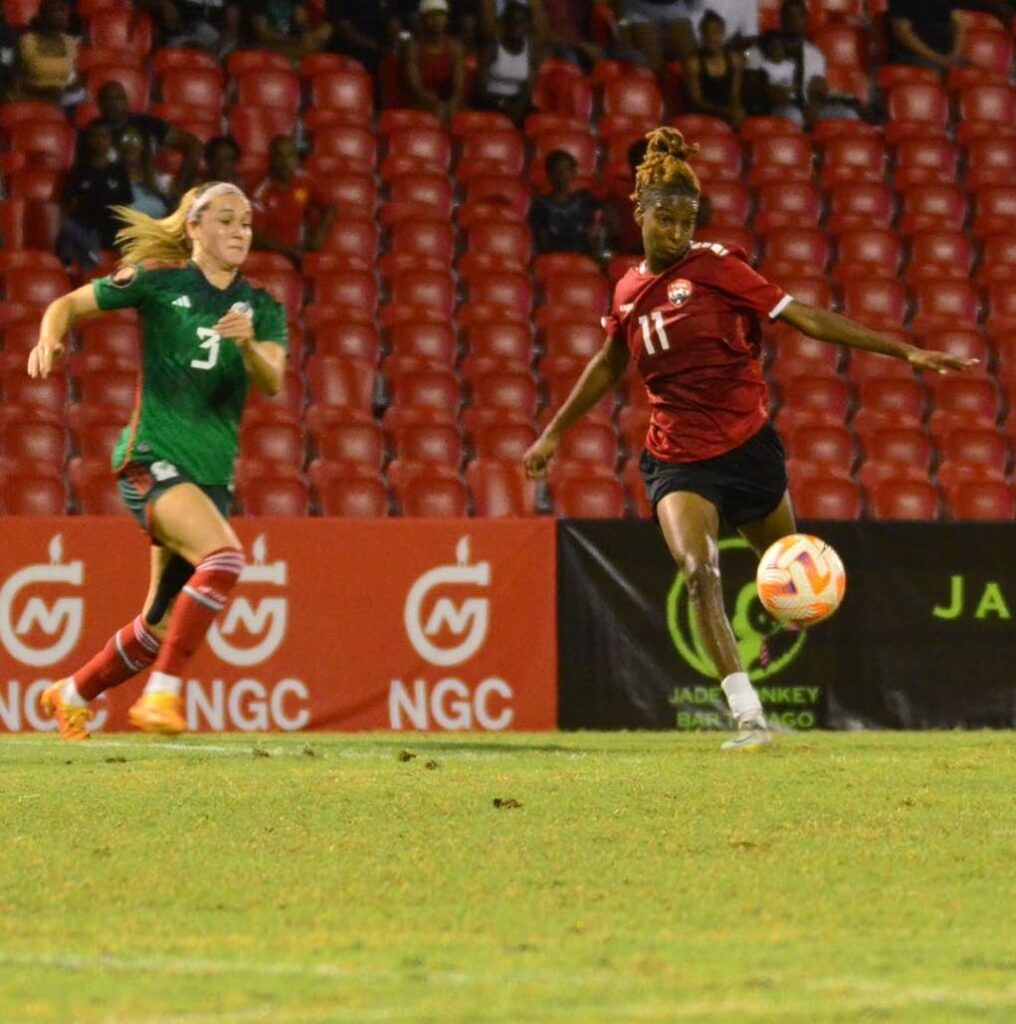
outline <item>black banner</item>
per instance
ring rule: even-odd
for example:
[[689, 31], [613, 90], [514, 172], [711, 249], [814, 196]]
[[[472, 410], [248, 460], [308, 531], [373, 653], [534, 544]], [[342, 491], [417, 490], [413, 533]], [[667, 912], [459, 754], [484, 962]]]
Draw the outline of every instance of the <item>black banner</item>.
[[[725, 602], [745, 663], [773, 724], [798, 729], [1009, 727], [1016, 725], [1016, 560], [1013, 553], [1016, 529], [1008, 524], [804, 523], [800, 528], [828, 540], [844, 559], [848, 580], [844, 604], [831, 619], [802, 634], [779, 630], [760, 604], [754, 586], [756, 558], [740, 536], [728, 536], [720, 543]], [[657, 526], [652, 522], [563, 520], [558, 526], [559, 676], [559, 723], [562, 728], [617, 729], [728, 729], [730, 722], [719, 683], [693, 629], [684, 578], [676, 569]]]

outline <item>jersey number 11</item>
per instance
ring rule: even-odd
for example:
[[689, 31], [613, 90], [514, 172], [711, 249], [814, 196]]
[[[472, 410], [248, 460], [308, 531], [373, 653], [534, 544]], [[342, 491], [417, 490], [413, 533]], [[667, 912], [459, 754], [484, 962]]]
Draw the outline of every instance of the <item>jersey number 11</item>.
[[[669, 350], [670, 346], [665, 329], [663, 314], [658, 310], [649, 315], [639, 316], [639, 323], [641, 328], [645, 352], [651, 356], [656, 354], [651, 335], [655, 332], [661, 351]], [[654, 332], [650, 327], [650, 318], [651, 319]]]

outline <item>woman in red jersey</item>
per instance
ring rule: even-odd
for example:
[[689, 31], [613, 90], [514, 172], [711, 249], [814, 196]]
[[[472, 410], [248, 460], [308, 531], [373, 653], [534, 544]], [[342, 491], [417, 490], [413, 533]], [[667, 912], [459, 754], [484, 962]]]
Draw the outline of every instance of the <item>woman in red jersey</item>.
[[569, 396], [523, 459], [529, 477], [543, 477], [563, 433], [617, 384], [633, 358], [651, 401], [651, 422], [640, 464], [647, 491], [671, 553], [686, 578], [698, 629], [719, 676], [739, 733], [723, 746], [728, 749], [757, 746], [770, 740], [760, 701], [742, 664], [724, 608], [719, 574], [718, 537], [721, 519], [738, 529], [758, 555], [796, 528], [788, 492], [783, 445], [768, 419], [768, 393], [760, 362], [762, 320], [779, 320], [814, 338], [907, 360], [913, 368], [940, 372], [967, 368], [977, 361], [920, 349], [881, 336], [842, 316], [802, 304], [753, 271], [742, 251], [692, 241], [701, 188], [687, 158], [697, 151], [673, 128], [660, 128], [648, 134], [648, 151], [636, 174], [635, 217], [642, 230], [645, 261], [618, 282], [609, 316], [605, 317], [606, 344], [590, 362]]

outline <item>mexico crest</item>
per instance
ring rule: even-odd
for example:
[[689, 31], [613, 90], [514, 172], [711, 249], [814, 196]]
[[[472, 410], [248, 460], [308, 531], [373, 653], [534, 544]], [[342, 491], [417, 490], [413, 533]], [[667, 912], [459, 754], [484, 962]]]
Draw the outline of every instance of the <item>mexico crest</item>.
[[693, 286], [691, 282], [685, 279], [677, 279], [669, 284], [667, 291], [668, 298], [673, 305], [679, 307], [683, 305], [691, 296], [693, 291]]

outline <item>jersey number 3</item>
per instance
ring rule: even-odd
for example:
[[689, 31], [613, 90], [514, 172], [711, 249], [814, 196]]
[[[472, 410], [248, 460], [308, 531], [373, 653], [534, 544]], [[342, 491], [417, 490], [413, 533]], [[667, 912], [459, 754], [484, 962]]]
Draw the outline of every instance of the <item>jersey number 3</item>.
[[670, 345], [666, 333], [663, 314], [658, 310], [649, 315], [639, 316], [639, 323], [642, 334], [645, 353], [651, 356], [656, 354], [652, 336], [654, 332], [661, 351], [669, 351]]
[[210, 370], [216, 365], [220, 351], [221, 337], [217, 332], [209, 328], [197, 327], [197, 338], [202, 339], [199, 348], [207, 350], [207, 356], [200, 359], [192, 359], [189, 367], [201, 370]]

